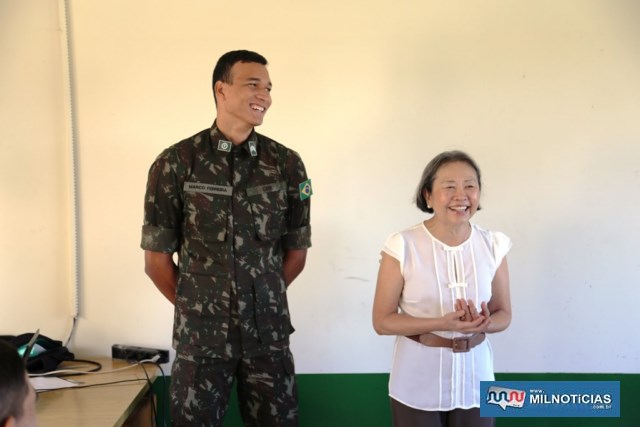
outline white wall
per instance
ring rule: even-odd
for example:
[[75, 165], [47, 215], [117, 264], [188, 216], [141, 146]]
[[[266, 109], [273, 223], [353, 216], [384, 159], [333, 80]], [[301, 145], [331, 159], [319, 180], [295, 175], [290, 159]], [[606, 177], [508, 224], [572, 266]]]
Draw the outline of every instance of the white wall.
[[[506, 232], [515, 242], [510, 261], [514, 318], [511, 329], [492, 337], [498, 372], [637, 372], [640, 346], [632, 337], [640, 316], [635, 306], [640, 265], [640, 228], [637, 223], [640, 160], [640, 4], [631, 0], [516, 1], [500, 0], [453, 2], [425, 1], [223, 2], [196, 0], [185, 2], [71, 0], [70, 7], [79, 173], [81, 317], [71, 347], [78, 355], [109, 354], [113, 342], [169, 348], [173, 310], [144, 275], [139, 239], [144, 188], [149, 164], [163, 148], [210, 125], [215, 115], [210, 89], [210, 73], [219, 55], [231, 49], [246, 48], [262, 52], [270, 61], [274, 103], [260, 131], [299, 151], [315, 184], [312, 207], [313, 243], [306, 270], [289, 291], [295, 328], [292, 343], [299, 372], [387, 372], [393, 338], [376, 336], [369, 323], [380, 246], [388, 234], [424, 219], [410, 201], [423, 167], [435, 154], [452, 147], [469, 151], [484, 169], [483, 209], [474, 220], [481, 225]], [[39, 328], [47, 335], [63, 340], [69, 332], [73, 305], [69, 144], [66, 133], [63, 61], [56, 0], [0, 0], [0, 155], [2, 159], [0, 227], [2, 232], [0, 333], [18, 333]]]
[[31, 331], [38, 327], [55, 337], [65, 335], [70, 325], [69, 313], [73, 310], [73, 303], [68, 294], [71, 266], [71, 214], [69, 145], [65, 142], [64, 81], [58, 25], [58, 9], [55, 1], [36, 1], [0, 0], [0, 291], [0, 334], [15, 334]]

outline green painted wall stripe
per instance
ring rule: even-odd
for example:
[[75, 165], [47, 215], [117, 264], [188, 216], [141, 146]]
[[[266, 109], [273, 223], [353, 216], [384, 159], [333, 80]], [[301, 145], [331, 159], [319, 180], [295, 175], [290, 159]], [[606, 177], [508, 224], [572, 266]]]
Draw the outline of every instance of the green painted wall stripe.
[[[388, 374], [377, 373], [375, 374], [298, 374], [298, 382], [300, 409], [300, 427], [391, 427], [391, 419], [387, 392]], [[501, 418], [497, 419], [497, 427], [552, 427], [556, 426], [605, 427], [640, 427], [640, 406], [637, 402], [640, 391], [640, 374], [576, 374], [554, 373], [496, 373], [496, 379], [506, 381], [621, 381], [621, 418]], [[167, 396], [162, 380], [158, 379], [154, 384], [154, 391], [158, 397], [158, 426], [169, 425], [166, 401]], [[224, 426], [229, 427], [243, 427], [234, 391]], [[171, 378], [167, 377], [167, 384]]]

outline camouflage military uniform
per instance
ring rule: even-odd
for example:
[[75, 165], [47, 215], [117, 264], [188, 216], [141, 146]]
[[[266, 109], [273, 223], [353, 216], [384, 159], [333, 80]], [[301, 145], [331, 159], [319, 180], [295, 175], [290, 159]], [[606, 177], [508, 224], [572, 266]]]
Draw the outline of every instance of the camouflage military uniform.
[[145, 202], [145, 214], [141, 245], [143, 249], [167, 253], [178, 252], [179, 276], [176, 295], [173, 342], [177, 352], [172, 374], [172, 413], [175, 425], [221, 425], [234, 377], [238, 379], [238, 391], [243, 419], [247, 425], [297, 425], [297, 397], [293, 360], [289, 347], [289, 336], [294, 330], [290, 321], [283, 270], [283, 255], [287, 250], [310, 248], [309, 206], [310, 186], [303, 163], [297, 153], [254, 131], [245, 143], [235, 146], [226, 139], [215, 126], [174, 145], [160, 154], [150, 169]]

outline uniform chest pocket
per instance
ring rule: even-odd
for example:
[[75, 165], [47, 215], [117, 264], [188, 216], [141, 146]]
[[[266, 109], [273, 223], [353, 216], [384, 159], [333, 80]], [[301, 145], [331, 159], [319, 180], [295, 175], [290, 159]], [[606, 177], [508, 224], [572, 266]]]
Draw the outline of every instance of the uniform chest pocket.
[[247, 188], [247, 195], [250, 203], [254, 224], [255, 232], [260, 240], [272, 240], [280, 238], [286, 232], [286, 222], [287, 202], [286, 183], [284, 181], [280, 182]]
[[[222, 194], [214, 194], [210, 192], [194, 191], [185, 191], [184, 218], [185, 224], [184, 228], [186, 237], [193, 238], [207, 242], [222, 242], [226, 240], [228, 224], [228, 217], [230, 206], [230, 195]], [[228, 187], [220, 187], [225, 190]]]

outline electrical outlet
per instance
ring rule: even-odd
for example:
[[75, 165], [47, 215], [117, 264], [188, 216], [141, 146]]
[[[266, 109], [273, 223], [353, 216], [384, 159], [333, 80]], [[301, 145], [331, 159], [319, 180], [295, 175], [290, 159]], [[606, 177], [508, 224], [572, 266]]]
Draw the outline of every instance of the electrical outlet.
[[129, 361], [139, 361], [151, 359], [158, 354], [159, 358], [157, 363], [163, 364], [164, 363], [168, 363], [169, 359], [169, 351], [167, 350], [126, 345], [114, 344], [112, 347], [112, 358], [117, 359], [121, 359]]

